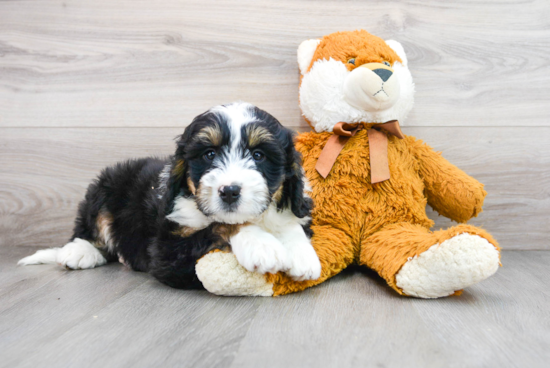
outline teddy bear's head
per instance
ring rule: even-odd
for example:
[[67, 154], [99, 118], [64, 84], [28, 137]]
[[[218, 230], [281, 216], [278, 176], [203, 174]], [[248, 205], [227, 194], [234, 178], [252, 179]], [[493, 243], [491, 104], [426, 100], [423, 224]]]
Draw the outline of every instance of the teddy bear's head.
[[381, 123], [391, 120], [399, 120], [402, 124], [413, 105], [414, 85], [407, 64], [407, 59], [401, 44], [393, 40], [386, 41], [363, 30], [339, 32], [325, 36], [321, 39], [313, 39], [302, 42], [298, 49], [298, 62], [301, 75], [300, 94], [300, 106], [305, 119], [318, 132], [326, 131], [332, 132], [334, 125], [339, 122], [354, 123]]

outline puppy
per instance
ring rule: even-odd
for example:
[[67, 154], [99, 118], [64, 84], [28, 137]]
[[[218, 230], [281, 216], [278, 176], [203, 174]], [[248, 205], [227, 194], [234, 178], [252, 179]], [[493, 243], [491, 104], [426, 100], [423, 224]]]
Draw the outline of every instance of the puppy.
[[262, 273], [284, 271], [297, 280], [317, 279], [321, 270], [319, 260], [310, 242], [311, 233], [309, 227], [312, 202], [305, 192], [306, 187], [300, 164], [300, 156], [294, 149], [292, 133], [265, 111], [246, 103], [235, 103], [216, 107], [196, 117], [178, 140], [175, 155], [165, 160], [154, 158], [130, 160], [105, 169], [89, 187], [79, 207], [73, 235], [69, 243], [62, 247], [42, 250], [19, 261], [21, 265], [57, 263], [70, 269], [90, 269], [117, 260], [134, 270], [148, 272], [167, 285], [177, 288], [203, 288], [195, 273], [195, 263], [204, 255], [213, 250], [232, 250], [240, 264], [248, 270]]

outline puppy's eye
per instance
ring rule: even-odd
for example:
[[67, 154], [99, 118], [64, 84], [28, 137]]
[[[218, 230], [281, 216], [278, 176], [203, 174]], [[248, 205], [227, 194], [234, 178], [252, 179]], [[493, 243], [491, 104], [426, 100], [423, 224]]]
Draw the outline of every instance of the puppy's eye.
[[216, 154], [217, 153], [213, 150], [210, 150], [206, 152], [203, 157], [208, 160], [211, 161], [215, 158]]
[[347, 63], [354, 65], [355, 65], [355, 58], [352, 58], [348, 60]]
[[387, 61], [385, 61], [382, 63], [389, 67], [392, 65]]
[[253, 159], [257, 162], [260, 162], [264, 160], [265, 156], [261, 151], [254, 151], [252, 154]]

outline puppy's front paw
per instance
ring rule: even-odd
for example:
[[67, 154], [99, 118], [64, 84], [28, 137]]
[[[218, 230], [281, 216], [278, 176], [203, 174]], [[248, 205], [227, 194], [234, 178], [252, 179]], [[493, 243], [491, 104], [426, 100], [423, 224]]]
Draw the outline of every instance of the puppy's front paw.
[[240, 264], [248, 271], [262, 273], [275, 273], [286, 270], [290, 267], [289, 257], [287, 251], [280, 242], [272, 235], [268, 233], [258, 233], [253, 237], [248, 234], [238, 234], [231, 239], [232, 250]]
[[291, 245], [289, 249], [292, 249], [291, 255], [292, 259], [292, 266], [286, 273], [296, 281], [315, 280], [319, 278], [321, 274], [321, 265], [318, 257], [312, 246], [308, 243], [306, 244], [299, 244]]

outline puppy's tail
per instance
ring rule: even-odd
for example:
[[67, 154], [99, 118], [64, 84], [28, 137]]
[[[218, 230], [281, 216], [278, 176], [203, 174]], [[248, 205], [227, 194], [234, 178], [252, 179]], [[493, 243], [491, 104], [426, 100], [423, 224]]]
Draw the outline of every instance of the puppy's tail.
[[38, 251], [32, 255], [26, 257], [19, 260], [17, 264], [25, 266], [27, 265], [48, 264], [57, 264], [57, 254], [61, 248], [49, 248], [51, 249], [46, 249]]

